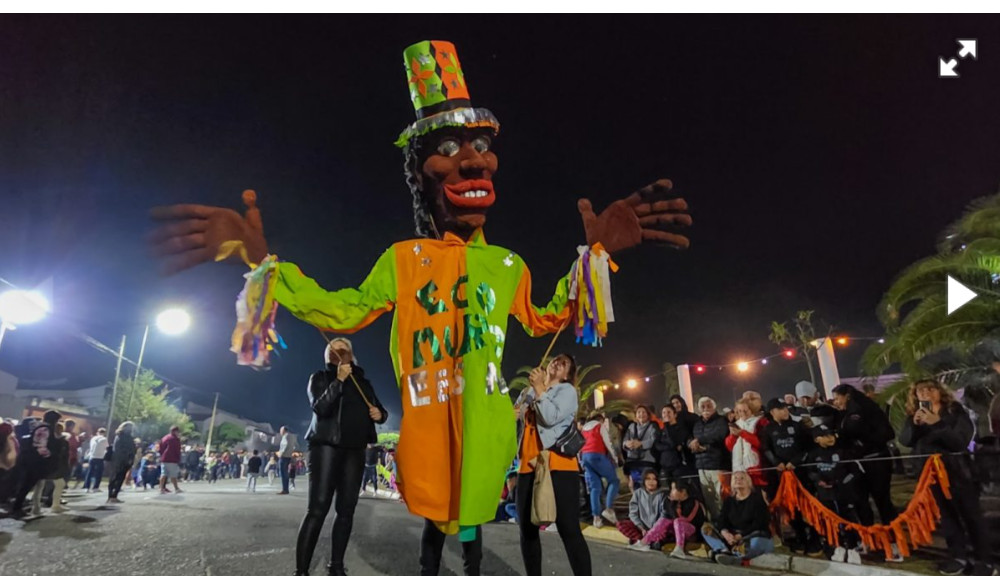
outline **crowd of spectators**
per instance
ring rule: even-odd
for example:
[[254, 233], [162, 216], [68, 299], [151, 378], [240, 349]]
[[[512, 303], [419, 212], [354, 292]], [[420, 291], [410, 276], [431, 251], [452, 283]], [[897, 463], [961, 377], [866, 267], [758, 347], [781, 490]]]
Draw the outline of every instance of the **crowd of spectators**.
[[[631, 551], [663, 550], [672, 543], [671, 556], [688, 558], [687, 545], [696, 543], [707, 547], [711, 558], [722, 564], [740, 565], [783, 544], [790, 552], [860, 565], [867, 552], [858, 534], [842, 523], [834, 546], [799, 514], [772, 514], [768, 506], [777, 493], [782, 474], [787, 470], [826, 507], [847, 521], [866, 526], [891, 523], [899, 514], [891, 498], [893, 472], [903, 472], [896, 441], [914, 450], [912, 457], [942, 454], [952, 488], [949, 500], [936, 484], [933, 488], [942, 516], [940, 525], [950, 556], [936, 567], [942, 575], [996, 576], [983, 515], [974, 453], [977, 437], [969, 412], [943, 383], [927, 380], [914, 383], [907, 394], [906, 419], [897, 439], [885, 406], [876, 403], [873, 391], [840, 384], [826, 402], [811, 382], [799, 382], [791, 392], [764, 402], [760, 394], [749, 390], [729, 408], [721, 409], [712, 397], [699, 397], [693, 412], [678, 394], [658, 411], [652, 406], [638, 405], [632, 414], [607, 414], [595, 410], [577, 422], [585, 443], [579, 454], [580, 473], [586, 488], [585, 519], [598, 529], [614, 526], [628, 541]], [[511, 509], [516, 483], [507, 481], [498, 504], [498, 521], [522, 522]], [[631, 493], [625, 518], [614, 512], [619, 493]], [[892, 562], [904, 561], [894, 540], [887, 552], [878, 552]], [[911, 469], [920, 470], [923, 462], [915, 460]]]

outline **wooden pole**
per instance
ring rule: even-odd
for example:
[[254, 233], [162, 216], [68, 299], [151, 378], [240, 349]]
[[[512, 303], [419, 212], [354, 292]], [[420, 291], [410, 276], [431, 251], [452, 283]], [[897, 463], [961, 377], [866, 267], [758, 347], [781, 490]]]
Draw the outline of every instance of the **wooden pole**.
[[113, 412], [115, 403], [121, 366], [126, 340], [126, 336], [123, 334], [120, 346], [116, 368], [115, 377], [113, 384], [112, 394], [110, 402], [107, 428], [109, 437], [113, 430], [112, 425]]
[[208, 437], [206, 445], [205, 454], [207, 458], [211, 453], [212, 435], [213, 437], [214, 426], [216, 418], [217, 406], [219, 395], [216, 391], [213, 407], [212, 414], [210, 421], [210, 425], [208, 433]]

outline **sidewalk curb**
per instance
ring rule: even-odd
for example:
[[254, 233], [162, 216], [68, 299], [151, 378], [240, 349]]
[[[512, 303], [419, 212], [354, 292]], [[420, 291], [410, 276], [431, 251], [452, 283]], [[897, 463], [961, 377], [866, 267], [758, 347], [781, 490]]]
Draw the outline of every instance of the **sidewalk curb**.
[[[812, 558], [804, 556], [770, 553], [750, 560], [750, 568], [761, 570], [787, 572], [809, 576], [926, 576], [925, 574], [899, 569], [867, 565], [857, 565], [834, 562], [829, 560]], [[616, 530], [607, 528], [599, 529], [587, 524], [583, 529], [584, 538], [624, 547], [628, 545], [628, 540]], [[665, 558], [670, 559], [668, 555], [664, 554]], [[699, 559], [703, 561], [708, 561], [704, 558]]]

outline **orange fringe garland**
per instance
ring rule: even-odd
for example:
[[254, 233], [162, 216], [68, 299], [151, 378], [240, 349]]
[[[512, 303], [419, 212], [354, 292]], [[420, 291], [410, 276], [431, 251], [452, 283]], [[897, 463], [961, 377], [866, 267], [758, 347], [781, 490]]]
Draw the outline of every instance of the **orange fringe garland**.
[[804, 521], [815, 529], [835, 547], [839, 545], [838, 526], [842, 524], [858, 533], [864, 545], [870, 550], [883, 549], [887, 558], [891, 557], [892, 533], [901, 556], [910, 556], [912, 548], [931, 543], [931, 536], [941, 515], [931, 489], [932, 484], [938, 484], [946, 498], [951, 498], [949, 479], [940, 455], [934, 454], [926, 462], [911, 501], [903, 512], [888, 525], [865, 526], [845, 520], [824, 506], [802, 486], [794, 472], [787, 470], [783, 472], [777, 494], [770, 505], [771, 512], [782, 511], [789, 519], [797, 511], [801, 512]]

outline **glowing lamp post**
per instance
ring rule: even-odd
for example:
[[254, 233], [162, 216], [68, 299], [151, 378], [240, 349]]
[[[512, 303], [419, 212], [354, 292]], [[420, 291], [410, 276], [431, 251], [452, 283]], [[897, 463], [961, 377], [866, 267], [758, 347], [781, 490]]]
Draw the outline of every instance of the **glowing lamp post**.
[[[171, 336], [179, 335], [188, 329], [191, 323], [191, 319], [188, 313], [182, 309], [172, 308], [160, 312], [156, 318], [156, 325], [159, 331]], [[131, 407], [134, 397], [135, 388], [140, 372], [149, 332], [149, 324], [145, 328], [138, 359], [136, 363], [135, 375], [126, 412], [126, 416], [130, 415]], [[109, 410], [107, 430], [112, 430], [112, 418], [117, 390], [117, 386], [120, 375], [120, 369], [124, 351], [126, 338], [123, 334], [119, 352], [115, 378]]]
[[14, 330], [20, 325], [35, 323], [43, 319], [50, 312], [51, 307], [46, 298], [36, 291], [28, 291], [13, 289], [0, 294], [0, 345], [7, 330]]

